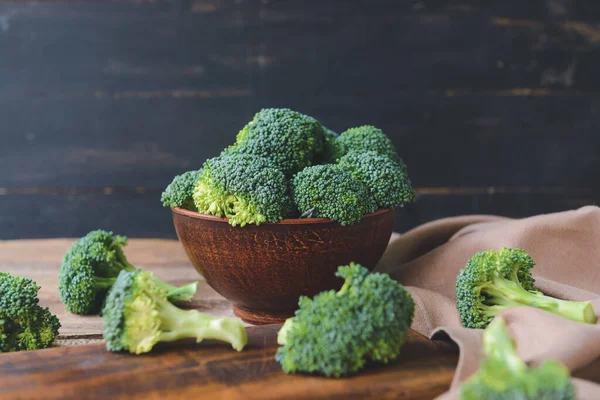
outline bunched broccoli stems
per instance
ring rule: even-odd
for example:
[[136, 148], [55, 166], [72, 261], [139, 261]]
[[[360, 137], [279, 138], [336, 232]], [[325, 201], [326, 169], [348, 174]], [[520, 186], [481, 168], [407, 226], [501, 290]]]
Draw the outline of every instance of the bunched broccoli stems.
[[529, 306], [545, 310], [577, 322], [596, 323], [596, 316], [591, 302], [575, 302], [562, 300], [543, 295], [541, 292], [532, 292], [525, 290], [519, 283], [503, 278], [497, 277], [489, 284], [482, 285], [480, 290], [485, 299], [479, 306], [484, 315], [492, 317], [504, 310], [512, 307], [521, 306]]

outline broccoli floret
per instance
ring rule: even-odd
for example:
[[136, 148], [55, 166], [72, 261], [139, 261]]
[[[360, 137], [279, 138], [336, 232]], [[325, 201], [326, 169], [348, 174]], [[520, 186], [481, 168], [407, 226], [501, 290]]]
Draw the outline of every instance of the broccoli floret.
[[362, 152], [351, 151], [340, 159], [338, 164], [366, 186], [377, 204], [378, 207], [385, 208], [392, 208], [415, 202], [415, 193], [408, 176], [408, 172], [405, 165], [401, 160], [397, 161], [392, 160], [388, 156], [378, 154], [372, 151]]
[[254, 156], [268, 158], [288, 177], [310, 165], [317, 154], [322, 153], [324, 142], [322, 125], [313, 118], [295, 111], [284, 108], [270, 108], [259, 111], [249, 123], [238, 133], [236, 143], [224, 152], [235, 150]]
[[295, 176], [292, 181], [292, 196], [298, 210], [303, 216], [328, 218], [338, 222], [342, 225], [350, 225], [358, 222], [363, 215], [377, 210], [377, 206], [374, 200], [370, 195], [365, 185], [360, 182], [338, 165], [327, 164], [325, 165], [318, 165], [306, 168]]
[[356, 262], [349, 265], [339, 267], [336, 275], [346, 280], [339, 292], [333, 290], [320, 293], [313, 298], [301, 297], [296, 315], [286, 321], [278, 334], [278, 342], [281, 346], [276, 353], [276, 358], [286, 373], [304, 372], [321, 374], [331, 377], [338, 377], [356, 373], [364, 367], [368, 361], [387, 363], [397, 358], [401, 348], [407, 337], [414, 315], [414, 303], [410, 293], [386, 274], [370, 272]]
[[351, 128], [340, 134], [335, 143], [335, 159], [339, 159], [350, 151], [362, 152], [369, 151], [373, 151], [379, 154], [386, 155], [395, 161], [399, 160], [395, 146], [388, 137], [384, 134], [382, 130], [370, 125]]
[[460, 271], [456, 283], [457, 305], [462, 323], [467, 328], [485, 328], [497, 314], [506, 309], [518, 306], [529, 306], [545, 310], [550, 312], [575, 321], [589, 323], [596, 323], [596, 315], [590, 302], [576, 302], [560, 300], [545, 295], [534, 288], [534, 280], [530, 270], [534, 267], [535, 263], [531, 256], [521, 249], [504, 248], [499, 251], [491, 250], [475, 254], [467, 263], [465, 268]]
[[[127, 237], [102, 230], [95, 230], [76, 241], [68, 250], [63, 258], [59, 274], [59, 292], [60, 298], [69, 312], [77, 314], [94, 314], [100, 311], [108, 290], [115, 282], [117, 277], [122, 270], [135, 271], [135, 267], [129, 263], [122, 250], [127, 243]], [[190, 300], [197, 291], [197, 282], [180, 287], [174, 287], [157, 279], [157, 284], [167, 291], [170, 301], [181, 301]]]
[[509, 336], [504, 319], [499, 317], [492, 322], [483, 333], [483, 351], [485, 358], [481, 363], [479, 370], [460, 386], [460, 400], [512, 400], [516, 399], [527, 400], [576, 400], [576, 393], [570, 378], [569, 371], [560, 363], [553, 361], [546, 361], [536, 368], [530, 368], [517, 354], [513, 340]]
[[176, 176], [163, 192], [161, 196], [161, 200], [164, 207], [179, 207], [190, 210], [196, 211], [192, 196], [193, 196], [193, 190], [197, 181], [202, 173], [202, 169], [198, 170], [188, 171], [180, 175]]
[[55, 339], [61, 326], [59, 320], [49, 310], [38, 305], [38, 295], [39, 286], [31, 279], [14, 276], [7, 273], [0, 273], [0, 352], [31, 350], [49, 347]]
[[156, 284], [156, 280], [151, 272], [137, 271], [122, 271], [110, 291], [103, 309], [104, 333], [107, 349], [111, 351], [128, 351], [135, 354], [148, 353], [158, 342], [168, 342], [186, 338], [195, 338], [198, 343], [205, 339], [215, 339], [230, 343], [235, 350], [241, 351], [247, 343], [247, 333], [240, 319], [227, 317], [219, 318], [203, 314], [195, 310], [182, 310], [170, 303], [167, 298], [167, 292]]
[[203, 173], [196, 184], [193, 197], [197, 209], [200, 213], [229, 218], [230, 225], [243, 227], [248, 224], [254, 224], [259, 225], [265, 222], [277, 222], [287, 217], [293, 208], [288, 192], [287, 180], [282, 172], [268, 159], [234, 151], [206, 161], [203, 168]]

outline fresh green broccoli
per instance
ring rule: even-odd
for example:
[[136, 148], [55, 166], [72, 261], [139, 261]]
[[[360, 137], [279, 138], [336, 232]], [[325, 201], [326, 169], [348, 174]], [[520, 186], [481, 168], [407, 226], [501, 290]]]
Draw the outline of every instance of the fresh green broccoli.
[[247, 343], [247, 333], [240, 319], [227, 317], [219, 318], [203, 314], [195, 310], [182, 310], [170, 303], [167, 298], [167, 292], [156, 284], [156, 280], [151, 272], [137, 271], [122, 271], [108, 294], [103, 310], [104, 330], [104, 338], [109, 351], [128, 351], [135, 354], [148, 353], [158, 342], [168, 342], [186, 338], [195, 338], [197, 342], [207, 339], [214, 339], [228, 342], [236, 351], [241, 351]]
[[161, 200], [164, 207], [179, 207], [194, 211], [196, 210], [193, 200], [193, 190], [197, 181], [202, 174], [202, 169], [198, 170], [188, 171], [180, 175], [176, 176], [163, 192], [161, 196]]
[[57, 336], [60, 325], [59, 319], [48, 310], [38, 305], [38, 294], [39, 286], [31, 279], [23, 278], [0, 272], [0, 352], [6, 352], [39, 349], [49, 347]]
[[236, 143], [225, 150], [225, 153], [235, 150], [254, 156], [268, 158], [288, 177], [308, 166], [311, 165], [315, 156], [323, 151], [324, 142], [322, 126], [318, 121], [311, 117], [286, 108], [270, 108], [259, 111], [249, 123], [238, 133]]
[[534, 267], [535, 263], [531, 256], [521, 249], [504, 248], [498, 251], [491, 250], [478, 253], [468, 261], [465, 268], [460, 271], [456, 283], [457, 306], [462, 323], [467, 328], [484, 328], [502, 311], [509, 308], [519, 306], [530, 306], [548, 311], [574, 321], [589, 323], [596, 323], [596, 315], [590, 302], [576, 302], [561, 300], [547, 296], [534, 288], [534, 280], [530, 270]]
[[460, 400], [512, 400], [516, 399], [525, 400], [576, 400], [576, 393], [570, 378], [569, 371], [560, 363], [553, 361], [546, 361], [536, 368], [530, 368], [517, 354], [514, 342], [509, 335], [504, 319], [500, 317], [492, 322], [483, 333], [483, 351], [485, 358], [481, 363], [479, 370], [460, 386], [459, 392]]
[[356, 262], [349, 265], [339, 267], [336, 275], [346, 280], [339, 292], [333, 290], [320, 293], [313, 298], [301, 297], [296, 315], [286, 321], [278, 334], [278, 342], [281, 346], [276, 353], [276, 358], [286, 373], [304, 372], [321, 374], [331, 377], [338, 377], [356, 373], [363, 368], [368, 361], [387, 363], [397, 358], [401, 348], [407, 337], [414, 315], [414, 303], [410, 293], [386, 274], [370, 272]]
[[287, 181], [283, 173], [268, 159], [247, 154], [236, 151], [232, 151], [218, 157], [207, 160], [204, 165], [202, 174], [195, 186], [193, 197], [198, 212], [221, 217], [227, 217], [232, 226], [244, 226], [248, 224], [254, 224], [259, 225], [265, 222], [276, 222], [287, 217], [293, 208], [292, 202], [289, 196]]
[[412, 186], [408, 176], [408, 172], [404, 163], [400, 159], [398, 162], [391, 159], [387, 155], [382, 155], [372, 151], [362, 152], [351, 151], [344, 156], [339, 160], [338, 164], [366, 186], [377, 204], [379, 208], [393, 208], [414, 202], [415, 198], [415, 191]]
[[[108, 290], [114, 283], [121, 270], [136, 271], [135, 267], [129, 263], [122, 250], [127, 243], [127, 237], [102, 230], [95, 230], [76, 241], [68, 250], [63, 258], [59, 274], [59, 294], [68, 311], [77, 314], [94, 314], [99, 312]], [[156, 279], [159, 286], [166, 290], [171, 301], [181, 301], [190, 300], [197, 291], [197, 282], [180, 287], [175, 287]]]
[[342, 133], [336, 138], [335, 145], [335, 159], [339, 159], [350, 151], [362, 152], [369, 151], [373, 151], [379, 154], [386, 155], [395, 161], [399, 160], [395, 146], [388, 137], [384, 134], [382, 130], [370, 125], [351, 128]]
[[304, 216], [328, 218], [338, 222], [342, 225], [350, 225], [358, 222], [364, 214], [374, 212], [377, 208], [375, 201], [368, 192], [366, 186], [357, 180], [353, 176], [338, 165], [329, 164], [307, 167], [292, 179], [292, 196], [298, 210]]

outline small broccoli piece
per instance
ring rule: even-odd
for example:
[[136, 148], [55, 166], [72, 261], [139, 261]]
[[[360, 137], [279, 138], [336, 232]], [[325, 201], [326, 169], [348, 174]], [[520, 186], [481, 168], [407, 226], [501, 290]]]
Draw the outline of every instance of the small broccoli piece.
[[207, 339], [214, 339], [227, 342], [237, 351], [241, 351], [247, 343], [247, 333], [241, 321], [237, 318], [218, 318], [203, 314], [195, 310], [182, 310], [170, 303], [167, 298], [167, 292], [157, 284], [152, 272], [136, 271], [122, 271], [110, 291], [103, 309], [104, 329], [104, 338], [109, 351], [128, 351], [135, 354], [148, 353], [158, 342], [168, 342], [186, 338], [195, 338], [197, 342]]
[[491, 250], [475, 254], [467, 263], [465, 268], [460, 271], [456, 283], [457, 306], [462, 323], [467, 328], [484, 328], [502, 311], [509, 308], [519, 306], [528, 306], [542, 309], [574, 321], [589, 323], [596, 323], [596, 315], [590, 302], [575, 302], [556, 299], [545, 295], [534, 288], [534, 280], [530, 270], [534, 267], [535, 263], [531, 256], [521, 249], [504, 248], [499, 251]]
[[292, 197], [300, 213], [305, 216], [328, 218], [338, 222], [342, 225], [349, 225], [359, 222], [362, 216], [377, 209], [377, 205], [368, 192], [367, 187], [357, 180], [353, 176], [338, 165], [326, 164], [306, 168], [295, 176], [292, 181]]
[[248, 224], [254, 224], [259, 225], [265, 222], [277, 222], [286, 217], [293, 211], [293, 205], [288, 193], [287, 181], [283, 173], [268, 159], [234, 151], [206, 161], [203, 168], [203, 173], [196, 184], [193, 197], [197, 209], [200, 213], [229, 218], [230, 225], [243, 227]]
[[49, 347], [55, 339], [61, 326], [59, 320], [49, 310], [38, 305], [38, 295], [39, 286], [31, 279], [14, 276], [7, 273], [0, 273], [0, 352], [6, 352], [28, 350], [34, 350]]
[[[121, 248], [127, 244], [127, 237], [102, 230], [95, 230], [76, 241], [68, 250], [63, 258], [59, 274], [59, 296], [69, 312], [77, 314], [94, 314], [100, 311], [108, 290], [115, 282], [117, 277], [122, 270], [135, 271], [135, 267], [129, 263]], [[197, 291], [197, 282], [179, 287], [172, 286], [157, 279], [157, 284], [167, 291], [170, 301], [181, 301], [190, 300]]]
[[395, 146], [389, 138], [384, 134], [382, 130], [372, 126], [366, 125], [363, 126], [351, 128], [340, 134], [335, 143], [335, 159], [339, 159], [350, 151], [362, 152], [369, 151], [373, 151], [379, 154], [386, 155], [395, 161], [399, 160]]
[[270, 108], [259, 111], [249, 123], [238, 133], [236, 143], [224, 151], [225, 153], [234, 150], [254, 156], [263, 157], [269, 159], [288, 177], [310, 165], [317, 154], [323, 151], [323, 130], [321, 124], [313, 118], [295, 111], [284, 108]]
[[276, 358], [286, 373], [304, 372], [321, 374], [331, 377], [339, 377], [356, 373], [364, 367], [368, 361], [387, 363], [397, 358], [401, 348], [407, 337], [414, 315], [414, 302], [409, 292], [386, 274], [370, 272], [356, 262], [349, 265], [339, 267], [336, 275], [346, 280], [338, 292], [332, 290], [320, 293], [313, 298], [301, 297], [296, 315], [286, 321], [278, 334], [278, 342], [281, 346], [276, 353]]
[[514, 342], [509, 336], [504, 319], [499, 317], [492, 322], [483, 333], [483, 351], [485, 358], [481, 363], [479, 370], [460, 386], [459, 392], [460, 400], [512, 400], [516, 399], [529, 400], [576, 400], [576, 393], [570, 378], [569, 371], [560, 363], [553, 361], [546, 361], [536, 368], [530, 368], [517, 354]]
[[379, 208], [392, 208], [415, 202], [415, 193], [408, 176], [408, 172], [406, 167], [401, 160], [397, 161], [392, 160], [388, 156], [378, 154], [372, 151], [360, 152], [351, 151], [344, 156], [339, 160], [338, 164], [366, 186], [377, 204]]
[[161, 196], [161, 200], [164, 207], [179, 207], [190, 210], [196, 211], [192, 196], [193, 196], [193, 190], [197, 181], [202, 173], [202, 169], [198, 170], [188, 171], [180, 175], [176, 176], [163, 192]]

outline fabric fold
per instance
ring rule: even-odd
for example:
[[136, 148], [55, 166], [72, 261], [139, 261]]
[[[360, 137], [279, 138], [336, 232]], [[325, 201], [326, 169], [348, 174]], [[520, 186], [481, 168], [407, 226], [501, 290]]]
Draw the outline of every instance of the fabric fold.
[[[567, 300], [580, 301], [592, 301], [596, 313], [600, 314], [600, 207], [588, 206], [575, 210], [520, 219], [481, 215], [448, 218], [425, 224], [402, 235], [394, 234], [386, 251], [375, 271], [387, 273], [406, 287], [414, 296], [416, 307], [413, 329], [433, 339], [451, 341], [458, 346], [460, 353], [459, 360], [450, 391], [437, 399], [456, 399], [458, 386], [478, 369], [481, 356], [482, 330], [463, 328], [456, 307], [455, 283], [457, 275], [471, 257], [478, 252], [505, 247], [520, 248], [529, 253], [537, 263], [532, 272], [538, 288], [548, 295]], [[509, 330], [517, 345], [517, 350], [526, 362], [535, 365], [549, 359], [559, 361], [572, 371], [582, 368], [600, 357], [600, 326], [574, 322], [539, 309], [524, 306], [506, 310], [501, 315], [506, 319]], [[600, 384], [574, 378], [579, 399], [600, 399]]]

